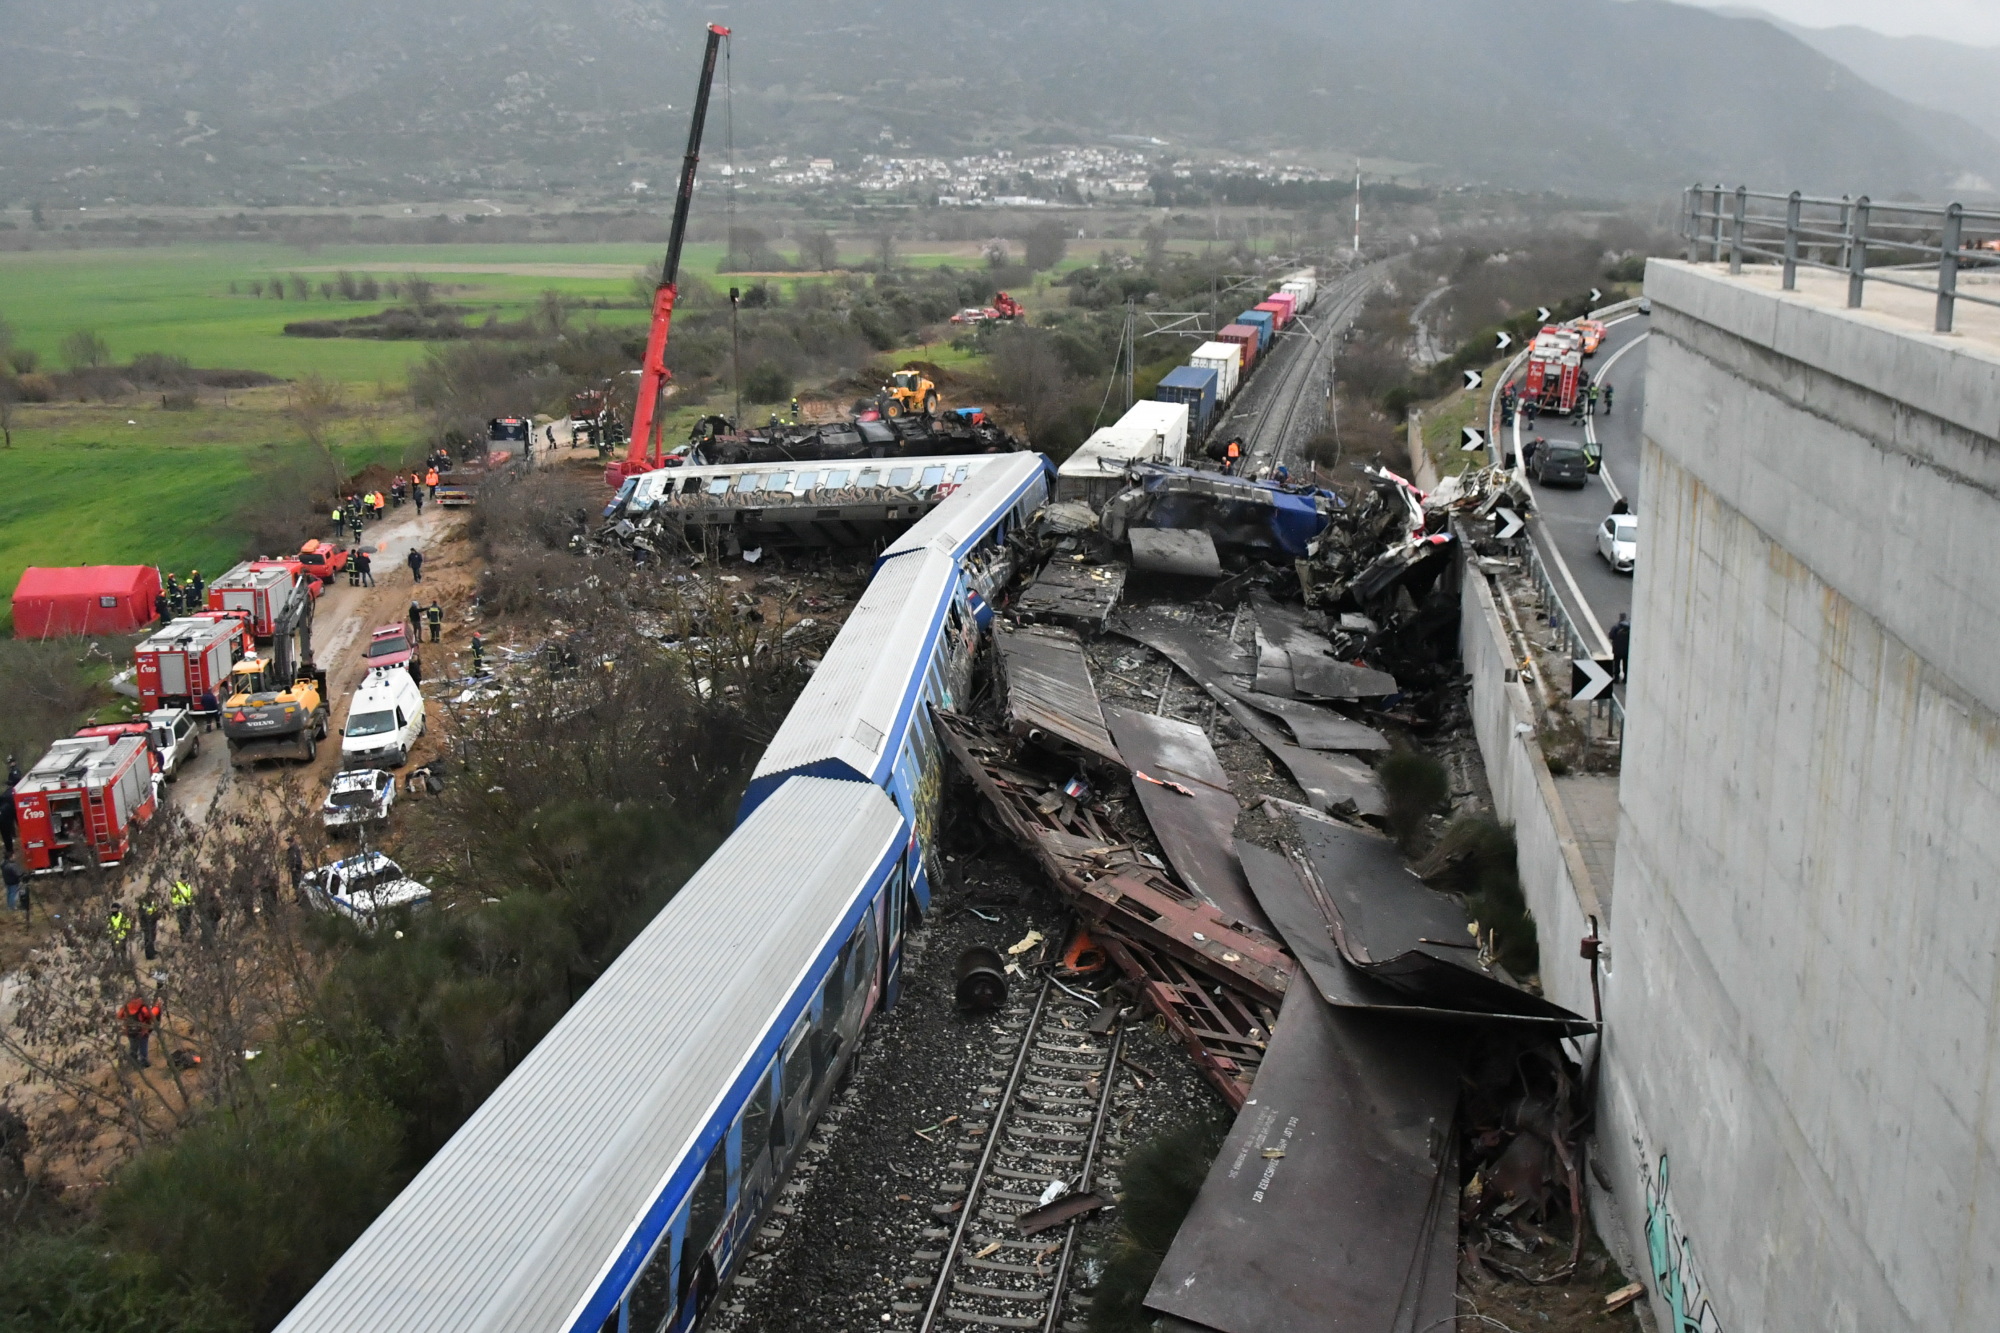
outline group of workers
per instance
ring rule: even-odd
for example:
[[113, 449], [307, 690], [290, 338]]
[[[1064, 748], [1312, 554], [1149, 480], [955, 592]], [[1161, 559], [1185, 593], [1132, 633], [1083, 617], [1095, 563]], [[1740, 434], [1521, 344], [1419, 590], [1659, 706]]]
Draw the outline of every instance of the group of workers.
[[[108, 937], [121, 953], [127, 951], [136, 933], [147, 961], [159, 958], [158, 928], [161, 918], [171, 911], [182, 942], [192, 939], [198, 925], [202, 944], [212, 944], [228, 915], [220, 894], [212, 888], [198, 895], [186, 879], [175, 879], [163, 906], [156, 891], [145, 889], [129, 912], [123, 903], [114, 903], [105, 923]], [[165, 1010], [159, 998], [136, 993], [118, 1008], [114, 1017], [131, 1063], [137, 1067], [150, 1067], [150, 1040], [161, 1029]], [[263, 907], [252, 899], [240, 905], [244, 917], [253, 919], [261, 914], [268, 920], [279, 904], [279, 884], [275, 873], [259, 877]], [[301, 895], [306, 874], [304, 855], [295, 840], [287, 839], [285, 858], [294, 897]], [[198, 1056], [176, 1055], [175, 1063], [198, 1063]]]
[[169, 572], [164, 575], [161, 593], [155, 603], [156, 618], [164, 625], [168, 620], [206, 608], [206, 586], [199, 568], [190, 569], [186, 585], [182, 584], [175, 573]]

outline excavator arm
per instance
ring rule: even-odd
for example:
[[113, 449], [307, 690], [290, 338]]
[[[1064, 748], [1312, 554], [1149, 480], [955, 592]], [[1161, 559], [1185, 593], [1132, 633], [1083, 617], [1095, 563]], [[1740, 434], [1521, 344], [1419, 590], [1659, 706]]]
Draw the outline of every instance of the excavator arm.
[[666, 257], [654, 298], [650, 328], [640, 374], [641, 378], [627, 456], [606, 469], [606, 481], [615, 488], [631, 477], [662, 466], [660, 408], [671, 374], [663, 363], [677, 291], [678, 268], [692, 200], [697, 165], [718, 54], [722, 40], [730, 35], [730, 29], [711, 24], [679, 183]]

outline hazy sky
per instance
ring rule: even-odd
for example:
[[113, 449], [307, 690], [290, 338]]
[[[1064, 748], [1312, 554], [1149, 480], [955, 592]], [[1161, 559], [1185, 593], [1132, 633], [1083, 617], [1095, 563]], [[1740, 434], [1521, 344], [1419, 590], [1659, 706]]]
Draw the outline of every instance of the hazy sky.
[[1736, 7], [1760, 9], [1800, 25], [1818, 27], [1852, 24], [1893, 35], [1927, 35], [1980, 45], [2000, 45], [2000, 0], [1685, 0], [1714, 8]]

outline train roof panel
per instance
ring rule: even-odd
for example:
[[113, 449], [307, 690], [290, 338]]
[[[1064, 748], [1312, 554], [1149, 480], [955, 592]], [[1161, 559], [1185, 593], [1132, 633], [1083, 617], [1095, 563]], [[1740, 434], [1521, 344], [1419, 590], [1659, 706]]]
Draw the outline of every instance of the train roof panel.
[[646, 1211], [690, 1152], [755, 1050], [782, 1035], [786, 1004], [813, 967], [845, 937], [849, 913], [877, 870], [903, 844], [903, 818], [883, 791], [864, 784], [803, 778], [788, 782], [737, 829], [279, 1326], [286, 1333], [415, 1333], [548, 1333], [569, 1328], [633, 1240]]
[[922, 686], [922, 670], [933, 627], [942, 615], [958, 574], [954, 560], [934, 550], [922, 550], [881, 566], [764, 754], [752, 778], [752, 792], [777, 775], [807, 769], [821, 773], [843, 771], [870, 782], [887, 772], [895, 756], [890, 738], [899, 734], [906, 711]]
[[876, 564], [920, 548], [932, 547], [958, 560], [1033, 487], [1036, 477], [1046, 478], [1050, 464], [1042, 454], [1025, 452], [999, 456], [971, 477], [901, 537], [883, 551]]

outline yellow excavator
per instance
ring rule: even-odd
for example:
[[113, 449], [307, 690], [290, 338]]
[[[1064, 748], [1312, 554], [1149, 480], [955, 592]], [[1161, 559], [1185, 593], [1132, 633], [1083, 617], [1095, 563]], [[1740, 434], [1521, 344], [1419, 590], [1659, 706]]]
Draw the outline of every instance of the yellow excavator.
[[316, 757], [317, 742], [327, 736], [329, 715], [326, 674], [312, 662], [311, 633], [313, 604], [308, 579], [299, 576], [276, 622], [270, 643], [236, 663], [231, 673], [228, 698], [221, 704], [222, 724], [233, 767], [245, 767], [265, 758], [287, 758], [309, 763]]
[[889, 382], [882, 390], [884, 415], [895, 417], [919, 412], [934, 413], [939, 405], [939, 395], [936, 385], [921, 371], [912, 367], [893, 373]]

